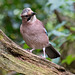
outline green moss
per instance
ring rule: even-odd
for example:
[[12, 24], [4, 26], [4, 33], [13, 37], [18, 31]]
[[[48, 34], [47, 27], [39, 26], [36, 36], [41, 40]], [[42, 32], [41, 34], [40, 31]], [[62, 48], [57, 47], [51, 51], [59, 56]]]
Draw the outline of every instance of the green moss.
[[3, 38], [2, 34], [1, 36], [0, 34], [0, 40], [4, 39]]
[[[50, 75], [50, 73], [54, 73], [50, 69], [46, 67], [46, 69], [45, 69], [39, 65], [39, 66], [35, 65], [35, 64], [30, 63], [28, 61], [21, 61], [21, 60], [19, 60], [19, 59], [15, 58], [13, 56], [9, 54], [3, 54], [4, 58], [1, 59], [1, 57], [0, 57], [0, 63], [2, 61], [2, 63], [5, 65], [6, 68], [10, 70], [15, 70], [16, 72], [22, 73], [28, 75], [31, 74], [31, 75], [36, 74], [36, 75]], [[10, 63], [8, 64], [8, 63]], [[11, 67], [10, 66], [11, 66]], [[52, 74], [51, 74], [52, 75]], [[55, 75], [55, 74], [54, 75]]]

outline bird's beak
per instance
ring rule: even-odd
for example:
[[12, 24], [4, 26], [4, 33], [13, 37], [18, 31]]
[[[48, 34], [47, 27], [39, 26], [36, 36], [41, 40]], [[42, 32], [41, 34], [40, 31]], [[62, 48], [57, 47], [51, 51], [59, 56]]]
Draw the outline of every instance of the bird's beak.
[[33, 11], [31, 16], [36, 15], [35, 11], [34, 13]]

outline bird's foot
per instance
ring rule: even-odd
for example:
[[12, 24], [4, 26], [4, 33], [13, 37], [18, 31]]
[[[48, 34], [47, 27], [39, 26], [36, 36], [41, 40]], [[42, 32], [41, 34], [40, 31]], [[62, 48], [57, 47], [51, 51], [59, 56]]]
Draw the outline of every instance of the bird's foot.
[[29, 51], [31, 50], [27, 49], [28, 52], [31, 52]]
[[46, 57], [41, 55], [41, 58], [46, 59]]
[[32, 53], [32, 51], [36, 50], [34, 49], [28, 50], [30, 49], [28, 49], [27, 51]]
[[33, 53], [31, 52], [35, 50], [36, 49], [31, 49], [30, 52]]

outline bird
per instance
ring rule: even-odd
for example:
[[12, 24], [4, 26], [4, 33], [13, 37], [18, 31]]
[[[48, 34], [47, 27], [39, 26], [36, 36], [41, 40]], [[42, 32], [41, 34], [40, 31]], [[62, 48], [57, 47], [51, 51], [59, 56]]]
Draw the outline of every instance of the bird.
[[22, 22], [22, 23], [20, 27], [20, 31], [26, 44], [31, 48], [33, 48], [29, 51], [32, 52], [34, 50], [39, 49], [43, 49], [43, 52], [44, 56], [42, 57], [46, 58], [46, 53], [48, 57], [52, 59], [55, 58], [60, 57], [60, 53], [50, 44], [47, 32], [42, 22], [38, 19], [37, 20], [36, 13], [31, 10], [31, 8], [24, 8], [21, 14]]

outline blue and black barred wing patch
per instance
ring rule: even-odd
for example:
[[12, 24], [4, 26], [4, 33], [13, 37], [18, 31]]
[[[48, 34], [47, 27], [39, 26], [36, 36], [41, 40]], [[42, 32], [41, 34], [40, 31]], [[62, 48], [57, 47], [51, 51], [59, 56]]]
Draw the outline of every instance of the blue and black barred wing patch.
[[45, 28], [44, 29], [44, 30], [47, 36], [48, 36], [48, 34]]

